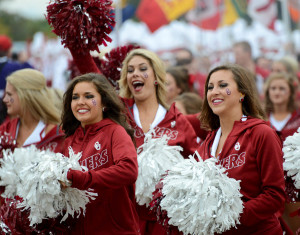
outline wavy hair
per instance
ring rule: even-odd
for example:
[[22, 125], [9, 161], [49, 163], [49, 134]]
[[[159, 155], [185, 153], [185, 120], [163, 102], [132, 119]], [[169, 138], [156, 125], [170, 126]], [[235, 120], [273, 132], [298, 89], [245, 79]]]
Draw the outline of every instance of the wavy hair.
[[60, 124], [60, 117], [59, 112], [55, 106], [52, 97], [52, 95], [46, 85], [46, 80], [43, 74], [37, 70], [31, 69], [23, 69], [15, 72], [6, 78], [6, 81], [12, 85], [15, 88], [19, 98], [21, 106], [21, 113], [29, 112], [35, 120], [41, 120], [45, 123]]
[[128, 64], [131, 60], [132, 58], [136, 56], [140, 56], [146, 59], [152, 67], [157, 81], [158, 83], [156, 90], [157, 100], [158, 98], [158, 103], [160, 104], [167, 109], [168, 109], [168, 105], [166, 102], [166, 91], [167, 93], [166, 86], [166, 73], [165, 66], [163, 62], [155, 53], [145, 49], [137, 49], [130, 51], [130, 52], [126, 57], [123, 62], [122, 70], [121, 71], [121, 76], [119, 81], [120, 91], [120, 96], [126, 98], [133, 98], [133, 96], [128, 86], [127, 82]]
[[93, 73], [89, 73], [77, 77], [72, 80], [67, 89], [64, 95], [62, 117], [62, 123], [61, 125], [67, 137], [73, 134], [80, 124], [80, 121], [77, 120], [73, 114], [71, 107], [72, 98], [74, 87], [79, 83], [84, 82], [88, 82], [93, 84], [100, 95], [102, 104], [107, 109], [103, 114], [103, 118], [107, 118], [112, 120], [123, 127], [130, 136], [133, 141], [134, 139], [133, 135], [134, 131], [128, 124], [124, 106], [122, 102], [118, 96], [115, 90], [104, 75]]

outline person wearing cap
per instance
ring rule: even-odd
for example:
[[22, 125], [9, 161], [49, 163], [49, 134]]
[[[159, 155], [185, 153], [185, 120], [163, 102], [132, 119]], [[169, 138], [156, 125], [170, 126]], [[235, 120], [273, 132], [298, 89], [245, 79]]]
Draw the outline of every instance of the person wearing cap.
[[12, 41], [11, 40], [8, 36], [4, 35], [0, 35], [0, 124], [4, 122], [7, 117], [7, 114], [5, 105], [3, 104], [3, 100], [6, 83], [6, 77], [10, 75], [12, 73], [18, 70], [26, 68], [33, 68], [30, 64], [26, 62], [24, 63], [20, 63], [9, 59], [9, 56], [12, 45]]
[[6, 83], [6, 77], [16, 70], [27, 68], [32, 68], [32, 66], [28, 63], [27, 62], [23, 63], [16, 62], [9, 59], [10, 50], [12, 46], [12, 42], [10, 38], [8, 36], [4, 35], [0, 35], [0, 97], [2, 98], [3, 96]]

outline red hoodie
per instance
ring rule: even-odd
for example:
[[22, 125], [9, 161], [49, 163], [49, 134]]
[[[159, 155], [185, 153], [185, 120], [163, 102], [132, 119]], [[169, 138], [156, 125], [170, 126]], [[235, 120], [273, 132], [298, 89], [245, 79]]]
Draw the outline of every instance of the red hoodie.
[[282, 129], [281, 131], [277, 131], [277, 132], [280, 137], [282, 141], [286, 141], [284, 140], [289, 136], [293, 135], [297, 130], [300, 126], [300, 109], [298, 109], [293, 112], [290, 118], [286, 124]]
[[[168, 135], [171, 139], [167, 142], [171, 146], [175, 146], [179, 145], [184, 149], [181, 154], [186, 158], [190, 155], [194, 154], [195, 151], [199, 145], [197, 142], [197, 137], [194, 130], [192, 126], [182, 113], [179, 112], [175, 106], [174, 102], [167, 112], [164, 119], [154, 128], [157, 137], [161, 137], [164, 135]], [[153, 211], [151, 211], [145, 206], [141, 206], [136, 204], [138, 213], [140, 220], [140, 226], [142, 234], [146, 233], [156, 235], [166, 234], [166, 230], [157, 222], [156, 215]], [[137, 147], [141, 146], [144, 142], [144, 133], [142, 129], [138, 127], [134, 120], [133, 107], [134, 99], [128, 99], [122, 98], [124, 103], [127, 108], [127, 114], [129, 119], [130, 125], [134, 128], [135, 132], [135, 139]]]
[[68, 173], [68, 179], [72, 181], [72, 186], [82, 190], [93, 189], [99, 195], [87, 205], [85, 216], [80, 216], [79, 220], [75, 221], [75, 227], [72, 229], [71, 234], [94, 234], [109, 235], [113, 234], [126, 235], [140, 234], [138, 226], [138, 218], [135, 207], [135, 189], [134, 184], [137, 178], [138, 173], [137, 156], [135, 148], [131, 139], [124, 128], [109, 119], [104, 119], [97, 123], [85, 126], [85, 130], [79, 125], [74, 134], [66, 138], [65, 145], [64, 155], [69, 156], [68, 149], [71, 146], [75, 153], [82, 152], [80, 163], [88, 168], [88, 172], [83, 172], [71, 169]]
[[[161, 137], [166, 134], [171, 139], [167, 142], [171, 146], [178, 145], [184, 148], [182, 154], [186, 159], [190, 155], [194, 154], [195, 151], [199, 145], [197, 142], [197, 137], [194, 130], [192, 126], [182, 113], [179, 112], [175, 106], [175, 103], [173, 103], [170, 108], [167, 112], [164, 119], [154, 128], [155, 132], [157, 138]], [[122, 98], [124, 103], [127, 108], [127, 115], [129, 119], [130, 125], [134, 128], [135, 134], [134, 133], [137, 148], [143, 144], [145, 135], [142, 129], [135, 123], [133, 111], [134, 99], [126, 99]]]
[[[228, 136], [218, 157], [219, 163], [227, 169], [228, 176], [237, 180], [241, 180], [241, 192], [243, 196], [244, 205], [244, 209], [240, 219], [241, 225], [237, 225], [237, 229], [232, 229], [222, 234], [282, 234], [282, 230], [279, 221], [275, 214], [277, 211], [281, 210], [284, 204], [285, 198], [284, 188], [283, 159], [282, 147], [281, 142], [274, 130], [264, 121], [256, 118], [248, 117], [246, 121], [241, 120], [235, 122], [232, 131]], [[198, 150], [200, 155], [203, 159], [207, 159], [211, 157], [211, 148], [217, 131], [213, 131], [207, 137]]]
[[[41, 141], [33, 144], [39, 149], [48, 149], [56, 153], [58, 152], [62, 152], [63, 148], [64, 140], [64, 134], [57, 124], [56, 126], [52, 128], [52, 130], [47, 133], [47, 135], [43, 138], [41, 138]], [[16, 139], [16, 135], [17, 127], [19, 120], [19, 118], [15, 118], [6, 122], [0, 126], [0, 133], [9, 133], [12, 137], [12, 138]], [[28, 147], [26, 146], [25, 146], [23, 147]]]

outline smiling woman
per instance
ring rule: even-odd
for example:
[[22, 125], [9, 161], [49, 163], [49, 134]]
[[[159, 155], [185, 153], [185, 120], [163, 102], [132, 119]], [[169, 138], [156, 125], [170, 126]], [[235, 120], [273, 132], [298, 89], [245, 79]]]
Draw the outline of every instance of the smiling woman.
[[222, 234], [283, 234], [282, 229], [278, 219], [278, 211], [282, 210], [285, 197], [284, 188], [283, 161], [281, 141], [275, 132], [264, 119], [265, 115], [259, 101], [253, 78], [249, 71], [237, 65], [223, 65], [213, 69], [209, 74], [205, 86], [205, 95], [203, 107], [201, 114], [201, 123], [212, 131], [207, 137], [202, 145], [198, 149], [200, 156], [205, 160], [211, 158], [217, 158], [219, 164], [226, 168], [227, 176], [241, 181], [240, 183], [244, 209], [239, 220], [241, 224]]
[[[164, 64], [156, 54], [146, 49], [135, 49], [128, 54], [124, 61], [119, 82], [120, 88], [120, 95], [127, 109], [127, 115], [131, 126], [133, 127], [136, 146], [139, 147], [144, 144], [145, 136], [150, 134], [154, 138], [159, 138], [168, 137], [167, 146], [180, 146], [184, 149], [181, 153], [184, 158], [188, 158], [189, 155], [193, 155], [198, 145], [197, 138], [192, 126], [183, 115], [177, 109], [174, 102], [170, 108], [166, 102], [166, 72]], [[138, 204], [137, 207], [139, 218], [141, 234], [154, 234], [156, 235], [167, 234], [167, 231], [157, 222], [155, 213], [148, 208], [145, 204], [141, 203], [142, 205]], [[143, 170], [139, 167], [139, 177], [146, 176], [143, 180], [147, 181], [147, 177]], [[148, 175], [149, 179], [152, 178]]]
[[70, 147], [76, 154], [81, 152], [80, 164], [86, 166], [88, 170], [84, 172], [73, 170], [69, 170], [67, 177], [72, 183], [72, 187], [77, 188], [82, 190], [93, 189], [99, 196], [87, 206], [85, 215], [79, 217], [74, 228], [72, 228], [70, 234], [95, 234], [95, 231], [100, 234], [139, 234], [138, 229], [138, 219], [134, 204], [134, 184], [136, 180], [138, 172], [137, 163], [137, 154], [132, 140], [133, 136], [133, 132], [127, 123], [123, 104], [106, 78], [102, 75], [89, 73], [75, 78], [70, 84], [64, 96], [64, 108], [62, 118], [62, 127], [67, 136], [64, 147], [63, 155], [68, 156]]

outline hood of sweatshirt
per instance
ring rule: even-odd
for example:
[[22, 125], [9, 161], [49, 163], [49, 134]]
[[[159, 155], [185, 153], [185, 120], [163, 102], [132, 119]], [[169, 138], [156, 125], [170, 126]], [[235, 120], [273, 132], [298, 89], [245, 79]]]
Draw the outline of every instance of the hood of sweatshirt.
[[[235, 121], [233, 127], [226, 140], [223, 147], [221, 156], [222, 155], [227, 153], [226, 152], [233, 148], [236, 143], [238, 138], [246, 132], [253, 128], [257, 127], [261, 125], [265, 125], [270, 126], [269, 122], [256, 118], [250, 117], [252, 116], [242, 117], [239, 121]], [[204, 155], [206, 156], [201, 156], [206, 158], [211, 155], [210, 154], [211, 147], [217, 132], [217, 130], [213, 130], [215, 131], [210, 132], [207, 137], [205, 142], [200, 146], [200, 148], [204, 148]]]

